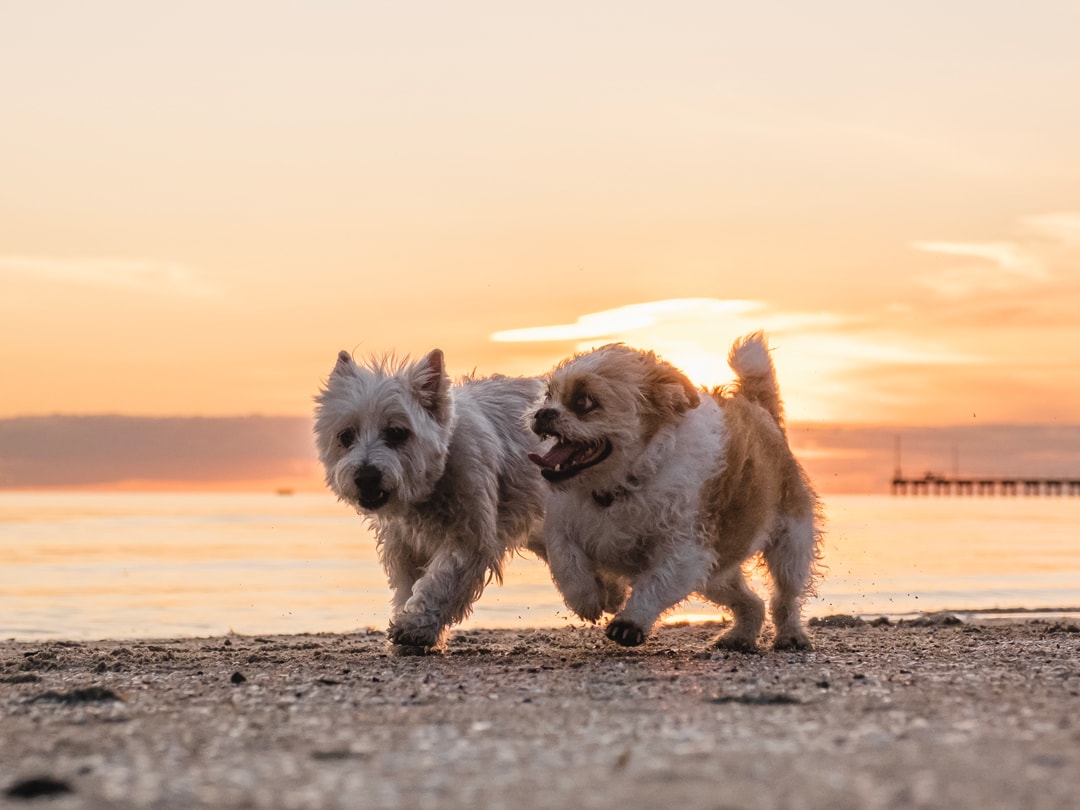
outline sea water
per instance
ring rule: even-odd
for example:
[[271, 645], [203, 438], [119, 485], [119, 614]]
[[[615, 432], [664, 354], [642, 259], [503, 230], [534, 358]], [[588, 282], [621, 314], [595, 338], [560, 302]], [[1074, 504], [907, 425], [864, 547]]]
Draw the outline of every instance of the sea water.
[[[22, 639], [96, 639], [351, 631], [387, 625], [390, 596], [370, 528], [359, 516], [328, 494], [169, 494], [0, 492], [0, 637]], [[1080, 498], [1065, 496], [846, 496], [825, 497], [827, 518], [821, 580], [804, 607], [806, 617], [838, 614], [896, 617], [934, 611], [1005, 614], [1028, 611], [1075, 616], [1080, 610]], [[464, 627], [544, 627], [581, 623], [566, 610], [542, 563], [526, 554], [510, 561], [503, 584], [490, 583]], [[666, 617], [667, 621], [723, 618], [724, 611], [691, 600]], [[767, 581], [760, 571], [753, 574], [754, 587], [766, 594]]]

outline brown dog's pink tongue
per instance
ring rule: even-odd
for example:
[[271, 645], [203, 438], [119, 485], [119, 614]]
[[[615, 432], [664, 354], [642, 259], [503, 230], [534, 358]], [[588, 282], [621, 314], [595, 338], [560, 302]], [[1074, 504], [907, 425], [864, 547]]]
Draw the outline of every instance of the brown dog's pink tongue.
[[579, 448], [575, 444], [559, 442], [554, 445], [544, 456], [534, 453], [530, 453], [528, 457], [535, 465], [549, 469], [553, 469], [571, 460], [576, 454]]

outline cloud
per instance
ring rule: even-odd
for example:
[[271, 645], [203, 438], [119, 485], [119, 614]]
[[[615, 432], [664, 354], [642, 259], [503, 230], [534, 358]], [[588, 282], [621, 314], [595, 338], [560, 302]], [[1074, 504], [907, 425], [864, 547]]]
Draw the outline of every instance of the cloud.
[[835, 313], [781, 311], [764, 302], [738, 299], [695, 298], [652, 301], [582, 315], [574, 323], [527, 327], [497, 332], [490, 336], [494, 342], [529, 342], [568, 341], [585, 350], [600, 340], [634, 342], [646, 338], [654, 349], [658, 345], [692, 347], [725, 355], [733, 338], [763, 329], [770, 338], [787, 342], [813, 340], [824, 354], [848, 359], [900, 363], [945, 363], [971, 360], [940, 352], [940, 347], [924, 352], [913, 346], [885, 345], [869, 338], [858, 321]]
[[165, 418], [113, 416], [46, 416], [0, 419], [0, 488], [107, 486], [131, 482], [180, 485], [244, 483], [288, 479], [314, 487], [321, 483], [313, 444], [311, 419], [304, 417]]
[[183, 264], [142, 259], [112, 258], [58, 258], [57, 257], [16, 256], [0, 256], [0, 274], [18, 275], [38, 280], [56, 281], [94, 287], [143, 292], [181, 294], [200, 296], [214, 295], [216, 291], [211, 287], [197, 280], [191, 270]]
[[948, 351], [937, 342], [903, 334], [889, 335], [880, 323], [829, 312], [783, 311], [761, 301], [698, 298], [652, 301], [582, 315], [571, 323], [527, 327], [497, 332], [491, 336], [495, 342], [567, 342], [573, 351], [584, 351], [605, 342], [621, 342], [652, 350], [677, 366], [698, 384], [709, 386], [723, 384], [733, 377], [726, 358], [734, 338], [764, 329], [774, 350], [773, 355], [793, 418], [825, 420], [837, 417], [837, 402], [851, 407], [853, 382], [862, 369], [941, 365], [978, 362], [977, 358]]
[[[1061, 212], [1021, 218], [1011, 238], [985, 241], [923, 240], [912, 244], [918, 250], [946, 258], [946, 267], [932, 276], [915, 279], [906, 297], [869, 306], [863, 301], [854, 305], [840, 292], [826, 311], [780, 307], [764, 300], [691, 298], [650, 301], [586, 313], [568, 322], [544, 325], [536, 323], [491, 334], [493, 342], [535, 344], [535, 351], [562, 355], [616, 341], [652, 350], [679, 367], [698, 384], [710, 386], [728, 382], [733, 374], [725, 362], [731, 342], [739, 336], [762, 329], [768, 334], [790, 417], [794, 420], [832, 421], [955, 420], [958, 414], [978, 413], [1004, 419], [1059, 419], [1060, 404], [1075, 389], [1074, 320], [1068, 320], [1078, 288], [1080, 213]], [[1025, 382], [1001, 395], [1002, 370]], [[1040, 375], [1039, 367], [1060, 369], [1054, 376]], [[917, 294], [919, 285], [932, 288], [938, 295]]]
[[586, 341], [600, 339], [621, 339], [639, 332], [662, 329], [670, 333], [698, 333], [702, 327], [722, 327], [733, 336], [763, 328], [766, 323], [773, 334], [810, 327], [835, 324], [838, 318], [828, 313], [771, 313], [767, 304], [759, 301], [732, 299], [693, 298], [689, 299], [669, 299], [640, 303], [582, 315], [574, 323], [529, 327], [501, 331], [490, 335], [494, 342]]
[[963, 243], [941, 242], [917, 242], [914, 246], [920, 250], [958, 256], [969, 256], [987, 261], [997, 265], [1006, 274], [1037, 280], [1043, 280], [1047, 274], [1040, 260], [1018, 245], [1011, 243]]
[[1003, 292], [1030, 285], [1044, 283], [1050, 279], [1050, 274], [1041, 258], [1024, 246], [1009, 242], [968, 243], [921, 241], [913, 243], [914, 248], [921, 251], [959, 257], [975, 259], [977, 263], [950, 267], [931, 275], [920, 277], [919, 282], [945, 297], [960, 298], [981, 291]]
[[960, 298], [984, 292], [1003, 293], [1047, 284], [1055, 280], [1054, 263], [1061, 253], [1080, 246], [1080, 213], [1060, 212], [1023, 217], [1019, 221], [1026, 238], [1011, 241], [989, 242], [917, 241], [911, 246], [920, 251], [971, 260], [919, 278], [919, 283], [946, 298]]
[[635, 304], [583, 315], [573, 323], [504, 330], [490, 335], [494, 342], [580, 341], [609, 337], [655, 326], [667, 322], [678, 322], [697, 317], [725, 317], [738, 316], [761, 309], [763, 305], [759, 302], [743, 300], [721, 300], [698, 298], [694, 299], [671, 299]]
[[1057, 213], [1025, 217], [1021, 221], [1026, 228], [1037, 235], [1048, 238], [1065, 247], [1080, 247], [1080, 213], [1072, 212]]

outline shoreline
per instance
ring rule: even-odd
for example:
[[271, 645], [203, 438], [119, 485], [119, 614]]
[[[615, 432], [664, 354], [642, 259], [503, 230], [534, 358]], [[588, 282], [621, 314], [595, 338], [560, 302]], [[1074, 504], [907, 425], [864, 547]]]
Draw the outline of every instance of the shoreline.
[[[1080, 623], [1080, 607], [994, 607], [990, 608], [966, 608], [911, 612], [869, 611], [804, 617], [810, 624], [834, 619], [838, 616], [848, 616], [869, 623], [882, 620], [896, 624], [917, 621], [929, 616], [953, 616], [965, 623], [984, 624], [1046, 620]], [[119, 634], [96, 637], [64, 636], [41, 632], [37, 634], [5, 635], [0, 631], [0, 643], [23, 643], [27, 644], [66, 643], [88, 644], [114, 642], [133, 643], [163, 641], [194, 641], [217, 638], [249, 638], [261, 636], [292, 637], [319, 635], [349, 635], [381, 632], [381, 627], [370, 625], [341, 631], [251, 632], [229, 630], [223, 633], [183, 633], [171, 636], [156, 634], [127, 635]], [[548, 624], [481, 625], [467, 622], [454, 628], [453, 633], [466, 633], [475, 631], [508, 632], [542, 631], [560, 629], [584, 631], [594, 626], [574, 617], [558, 627]], [[656, 629], [692, 625], [724, 626], [731, 619], [722, 612], [677, 614], [660, 618]]]
[[22, 806], [29, 795], [50, 796], [49, 807], [447, 808], [679, 807], [730, 808], [1072, 807], [1080, 790], [1080, 625], [1054, 619], [966, 621], [953, 614], [936, 613], [901, 622], [838, 616], [812, 622], [813, 652], [744, 654], [718, 651], [709, 645], [720, 624], [664, 624], [641, 648], [617, 648], [595, 627], [455, 631], [442, 654], [417, 657], [394, 655], [382, 632], [95, 641], [0, 641], [0, 806]]

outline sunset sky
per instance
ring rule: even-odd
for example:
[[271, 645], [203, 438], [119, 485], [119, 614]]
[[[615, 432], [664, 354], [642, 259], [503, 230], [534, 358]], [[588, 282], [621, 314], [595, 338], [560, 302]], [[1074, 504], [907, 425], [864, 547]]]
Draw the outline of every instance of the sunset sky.
[[872, 424], [1075, 423], [1080, 420], [1080, 8], [1077, 2], [546, 2], [142, 2], [41, 0], [0, 7], [0, 418], [70, 414], [150, 416], [305, 416], [339, 349], [414, 354], [441, 346], [452, 372], [539, 373], [570, 352], [616, 339], [656, 350], [704, 384], [728, 380], [725, 356], [734, 337], [762, 327], [770, 334], [790, 420]]

